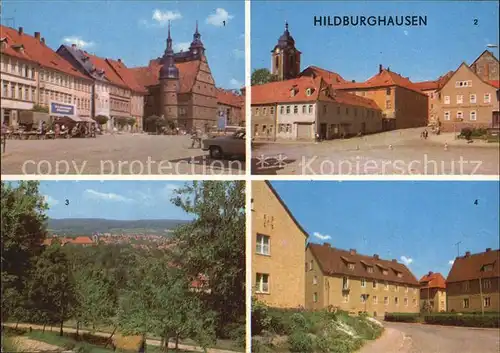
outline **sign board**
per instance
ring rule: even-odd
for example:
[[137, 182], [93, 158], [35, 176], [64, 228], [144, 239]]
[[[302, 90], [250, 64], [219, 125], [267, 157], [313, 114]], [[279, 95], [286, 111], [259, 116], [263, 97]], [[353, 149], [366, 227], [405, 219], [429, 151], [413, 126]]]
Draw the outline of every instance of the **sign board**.
[[49, 111], [51, 116], [57, 116], [64, 117], [62, 116], [74, 117], [78, 114], [76, 114], [76, 109], [75, 105], [69, 104], [60, 104], [62, 103], [51, 102]]
[[227, 118], [225, 112], [221, 110], [218, 115], [218, 125], [217, 123], [218, 129], [225, 129], [225, 128], [227, 124]]

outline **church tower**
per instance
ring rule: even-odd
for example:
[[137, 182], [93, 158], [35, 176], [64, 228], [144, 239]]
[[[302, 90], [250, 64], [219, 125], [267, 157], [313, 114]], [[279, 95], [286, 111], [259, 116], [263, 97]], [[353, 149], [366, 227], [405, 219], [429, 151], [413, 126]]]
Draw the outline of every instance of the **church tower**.
[[175, 66], [174, 53], [172, 46], [172, 41], [170, 33], [170, 22], [168, 26], [167, 48], [161, 60], [162, 66], [159, 73], [160, 89], [160, 111], [164, 118], [168, 120], [173, 120], [177, 121], [178, 117], [178, 103], [179, 81], [179, 69]]
[[288, 23], [285, 23], [285, 30], [279, 39], [277, 44], [272, 51], [272, 56], [271, 73], [277, 76], [279, 81], [296, 78], [300, 73], [300, 60], [301, 52], [295, 48], [295, 42], [288, 29]]
[[194, 56], [203, 55], [205, 50], [204, 46], [201, 40], [201, 35], [198, 30], [198, 21], [196, 21], [196, 25], [195, 32], [193, 35], [193, 40], [190, 45], [189, 50], [192, 56]]

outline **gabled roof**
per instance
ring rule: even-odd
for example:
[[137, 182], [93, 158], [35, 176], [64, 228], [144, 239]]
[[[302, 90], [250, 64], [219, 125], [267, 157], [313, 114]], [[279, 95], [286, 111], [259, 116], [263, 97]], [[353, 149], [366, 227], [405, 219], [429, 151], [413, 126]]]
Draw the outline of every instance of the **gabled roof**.
[[484, 50], [474, 61], [470, 66], [473, 66], [479, 59], [485, 55], [489, 55], [491, 56], [498, 61], [499, 60], [495, 57], [494, 53], [488, 50]]
[[453, 75], [454, 71], [450, 71], [443, 75], [438, 78], [438, 79], [430, 81], [415, 82], [414, 85], [418, 88], [423, 91], [432, 90], [436, 90], [442, 87], [443, 85], [448, 79], [450, 77]]
[[245, 101], [244, 96], [239, 95], [235, 94], [234, 93], [223, 89], [217, 88], [217, 103], [235, 107], [240, 108], [243, 106]]
[[421, 288], [434, 288], [445, 289], [446, 287], [446, 281], [444, 277], [439, 273], [437, 273], [429, 272], [429, 273], [423, 276], [419, 281], [420, 285], [421, 283]]
[[125, 84], [133, 91], [142, 94], [148, 93], [144, 86], [140, 85], [136, 79], [133, 71], [129, 68], [120, 60], [112, 60], [114, 59], [106, 59], [108, 64], [118, 75]]
[[494, 85], [496, 81], [486, 81], [484, 80], [472, 70], [472, 68], [464, 62], [462, 62], [456, 70], [450, 75], [446, 77], [445, 78], [442, 84], [438, 90], [441, 90], [458, 72], [462, 67], [464, 67], [477, 77], [478, 79], [479, 80], [493, 87], [497, 88], [499, 87]]
[[317, 77], [315, 76], [320, 76], [326, 82], [331, 85], [339, 84], [343, 83], [347, 83], [347, 81], [339, 74], [338, 73], [323, 69], [316, 66], [309, 66], [300, 73], [300, 76], [308, 76], [312, 75], [313, 78]]
[[104, 71], [104, 77], [112, 84], [124, 88], [129, 88], [125, 82], [122, 79], [115, 71], [108, 61], [108, 59], [102, 58], [95, 55], [90, 54], [84, 50], [84, 54], [88, 57], [88, 59], [95, 69]]
[[298, 228], [305, 236], [308, 239], [309, 235], [299, 223], [288, 208], [277, 192], [273, 187], [270, 182], [266, 180], [265, 183], [270, 190], [274, 195], [286, 212]]
[[[11, 56], [36, 63], [44, 67], [80, 78], [91, 80], [87, 76], [80, 72], [48, 46], [39, 39], [36, 38], [25, 33], [20, 34], [18, 30], [8, 27], [0, 25], [0, 37], [6, 38], [6, 45], [4, 49], [2, 49], [2, 54]], [[16, 46], [22, 46], [24, 50], [15, 50]]]
[[85, 245], [89, 245], [94, 243], [90, 237], [86, 236], [79, 236], [70, 241], [72, 244]]
[[[384, 260], [374, 256], [370, 256], [359, 254], [353, 250], [345, 250], [332, 247], [326, 243], [322, 245], [313, 243], [308, 243], [307, 248], [309, 248], [325, 275], [345, 275], [351, 277], [365, 278], [365, 279], [391, 282], [401, 284], [416, 286], [418, 285], [418, 281], [408, 268], [403, 264], [399, 263], [395, 260]], [[355, 264], [354, 269], [350, 270], [343, 258], [347, 258], [349, 262]], [[367, 267], [373, 268], [373, 272], [368, 272]], [[387, 270], [387, 274], [384, 275], [382, 269]], [[401, 278], [396, 274], [401, 273]]]
[[[474, 280], [480, 278], [491, 278], [500, 277], [500, 249], [494, 250], [488, 249], [485, 252], [474, 254], [467, 252], [465, 256], [457, 257], [455, 260], [446, 280], [446, 283], [457, 282], [469, 280]], [[490, 271], [483, 271], [485, 265], [490, 265], [493, 269]]]

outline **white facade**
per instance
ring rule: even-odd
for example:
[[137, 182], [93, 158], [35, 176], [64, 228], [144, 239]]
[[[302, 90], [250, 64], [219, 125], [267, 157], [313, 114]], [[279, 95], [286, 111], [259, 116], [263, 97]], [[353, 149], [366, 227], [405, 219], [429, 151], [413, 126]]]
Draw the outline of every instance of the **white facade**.
[[316, 131], [316, 122], [317, 102], [307, 102], [309, 103], [278, 104], [277, 109], [277, 116], [276, 137], [279, 139], [314, 139]]

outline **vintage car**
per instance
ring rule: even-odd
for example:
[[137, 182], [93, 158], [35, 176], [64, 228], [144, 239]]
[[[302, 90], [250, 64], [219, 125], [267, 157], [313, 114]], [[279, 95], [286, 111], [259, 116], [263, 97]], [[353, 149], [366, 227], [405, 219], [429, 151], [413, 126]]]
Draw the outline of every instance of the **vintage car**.
[[208, 138], [202, 141], [202, 149], [205, 151], [209, 151], [210, 157], [215, 159], [219, 159], [227, 157], [245, 157], [246, 146], [245, 141], [246, 134], [244, 129], [240, 129], [231, 135], [225, 136], [219, 136], [211, 138]]

